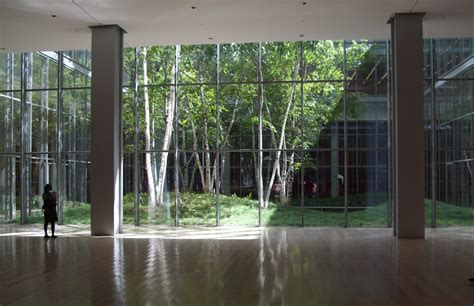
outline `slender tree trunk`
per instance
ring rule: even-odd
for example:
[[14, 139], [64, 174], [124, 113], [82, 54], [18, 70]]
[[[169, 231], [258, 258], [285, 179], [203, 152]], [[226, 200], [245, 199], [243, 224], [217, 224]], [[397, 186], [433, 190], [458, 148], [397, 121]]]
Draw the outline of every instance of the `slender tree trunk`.
[[198, 150], [197, 135], [195, 124], [193, 120], [191, 118], [191, 124], [193, 139], [193, 146], [195, 158], [195, 165], [198, 169], [200, 174], [202, 187], [202, 190], [206, 192], [207, 188], [206, 175], [205, 177], [203, 166], [202, 166]]
[[[184, 133], [181, 133], [182, 151], [184, 152], [180, 152], [180, 156], [182, 157], [182, 162], [178, 163], [177, 167], [178, 167], [181, 179], [181, 183], [182, 191], [188, 191], [189, 183], [189, 161], [186, 151], [185, 153], [186, 137], [186, 133], [182, 132]], [[179, 144], [174, 144], [177, 145]], [[183, 165], [182, 167], [181, 164]]]
[[[196, 170], [197, 170], [196, 166], [194, 164], [191, 174], [191, 178], [189, 182], [189, 185], [188, 190], [192, 191], [193, 190], [193, 186], [195, 181]], [[192, 159], [192, 156], [191, 157]]]
[[[292, 187], [292, 182], [289, 181], [292, 180], [292, 175], [294, 167], [294, 143], [291, 144], [290, 150], [291, 154], [288, 158], [286, 139], [284, 142], [282, 156], [283, 159], [282, 164], [282, 168], [280, 180], [281, 185], [280, 194], [280, 204], [284, 206], [290, 204], [291, 199]], [[295, 120], [291, 118], [291, 128], [295, 130]]]
[[[228, 143], [228, 139], [231, 132], [233, 126], [236, 120], [236, 116], [238, 109], [238, 104], [240, 99], [239, 100], [238, 98], [234, 105], [234, 109], [232, 115], [231, 120], [228, 127], [223, 139], [222, 146], [224, 146]], [[216, 178], [217, 164], [218, 159], [217, 157], [214, 161], [214, 165], [211, 178], [212, 178], [210, 184], [212, 187], [214, 184], [214, 179]], [[224, 159], [221, 159], [221, 164], [222, 170], [225, 162]], [[240, 95], [239, 93], [239, 99]]]
[[285, 164], [284, 169], [282, 172], [281, 185], [282, 187], [280, 193], [280, 201], [281, 205], [290, 205], [292, 198], [292, 187], [294, 176], [294, 158], [295, 154], [293, 150], [289, 157], [285, 154], [283, 154], [283, 159], [282, 163]]
[[[276, 172], [278, 168], [280, 163], [281, 151], [283, 147], [286, 135], [286, 126], [290, 111], [291, 110], [296, 89], [296, 82], [293, 82], [291, 92], [288, 103], [283, 120], [278, 148], [276, 155], [274, 164], [271, 176], [267, 187], [265, 196], [264, 207], [268, 207], [269, 200], [275, 178]], [[295, 68], [293, 74], [295, 80], [296, 73], [297, 75], [299, 67], [299, 62], [297, 59], [297, 64], [295, 64]]]
[[[158, 180], [157, 187], [157, 202], [160, 206], [163, 204], [164, 182], [165, 184], [167, 165], [168, 157], [172, 134], [173, 133], [174, 117], [176, 103], [175, 99], [176, 95], [175, 93], [176, 89], [175, 85], [171, 85], [170, 90], [169, 96], [166, 100], [166, 125], [164, 133], [162, 149], [160, 164], [160, 168], [157, 179]], [[172, 76], [171, 83], [174, 84], [175, 82], [176, 71], [180, 56], [180, 46], [176, 46], [175, 53], [175, 61], [173, 65], [172, 72]]]
[[[149, 205], [150, 211], [149, 218], [151, 218], [154, 212], [154, 208], [157, 202], [156, 200], [155, 183], [153, 171], [152, 158], [150, 151], [151, 149], [151, 128], [150, 107], [150, 103], [149, 99], [148, 88], [145, 86], [143, 87], [144, 95], [145, 126], [145, 166], [146, 170], [148, 187], [149, 195]], [[147, 53], [147, 48], [143, 46], [142, 50], [143, 64], [142, 63], [143, 75], [143, 80], [145, 85], [148, 85]]]
[[[255, 127], [253, 126], [251, 127], [252, 135], [252, 153], [254, 169], [254, 173], [257, 184], [257, 195], [259, 200], [261, 196], [261, 192], [259, 192], [259, 190], [263, 190], [263, 183], [262, 185], [262, 189], [260, 189], [259, 185], [261, 180], [259, 171], [258, 162], [258, 155], [261, 152], [255, 153], [256, 149], [257, 151], [256, 144], [256, 138]], [[262, 197], [262, 201], [263, 203], [263, 199]]]
[[[210, 150], [209, 141], [208, 123], [207, 116], [207, 102], [205, 97], [204, 86], [202, 85], [200, 86], [201, 106], [201, 118], [203, 126], [204, 147], [205, 151], [204, 153], [205, 157], [205, 162], [206, 188], [204, 190], [208, 192], [212, 192], [213, 186], [211, 183], [211, 158], [209, 150]], [[199, 76], [201, 85], [204, 82], [203, 77], [202, 66], [200, 69], [200, 76]]]

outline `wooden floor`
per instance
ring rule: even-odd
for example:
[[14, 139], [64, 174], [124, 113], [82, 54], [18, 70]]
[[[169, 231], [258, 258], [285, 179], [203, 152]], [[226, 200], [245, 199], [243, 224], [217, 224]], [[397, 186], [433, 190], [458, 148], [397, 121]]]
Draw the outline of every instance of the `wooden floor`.
[[466, 279], [474, 274], [474, 229], [447, 229], [427, 230], [426, 240], [396, 240], [389, 229], [279, 228], [260, 229], [256, 228], [185, 229], [161, 228], [125, 229], [126, 234], [113, 238], [90, 238], [88, 229], [80, 226], [59, 227], [59, 239], [43, 240], [40, 226], [0, 226], [0, 305], [7, 305], [263, 305], [474, 305], [474, 287]]

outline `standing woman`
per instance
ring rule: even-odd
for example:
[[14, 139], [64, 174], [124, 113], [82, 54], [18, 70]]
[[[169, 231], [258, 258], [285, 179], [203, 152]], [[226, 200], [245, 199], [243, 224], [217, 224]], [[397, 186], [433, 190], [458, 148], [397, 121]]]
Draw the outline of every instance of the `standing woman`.
[[52, 192], [52, 186], [48, 183], [44, 188], [44, 192], [42, 196], [44, 204], [43, 204], [42, 208], [44, 211], [44, 226], [45, 238], [49, 238], [47, 233], [48, 223], [51, 223], [52, 238], [57, 238], [54, 234], [55, 230], [55, 224], [58, 220], [56, 209], [57, 203], [56, 194]]

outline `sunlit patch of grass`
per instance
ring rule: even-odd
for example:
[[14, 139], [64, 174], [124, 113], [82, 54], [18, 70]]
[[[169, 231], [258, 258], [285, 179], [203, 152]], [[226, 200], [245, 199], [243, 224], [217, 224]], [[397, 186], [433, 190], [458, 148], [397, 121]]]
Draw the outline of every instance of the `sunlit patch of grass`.
[[[388, 206], [382, 194], [364, 194], [349, 197], [348, 227], [386, 227], [388, 222]], [[216, 202], [215, 195], [204, 193], [181, 192], [180, 196], [179, 209], [179, 220], [181, 225], [193, 225], [216, 226]], [[235, 195], [220, 195], [220, 206], [221, 225], [258, 226], [258, 201], [249, 197], [239, 197]], [[344, 226], [344, 210], [340, 208], [330, 208], [343, 206], [342, 198], [320, 199], [305, 199], [309, 206], [323, 206], [327, 208], [305, 208], [304, 226]], [[166, 224], [173, 225], [175, 217], [175, 200], [174, 193], [167, 193], [164, 205], [158, 205], [152, 210], [149, 206], [146, 194], [141, 194], [139, 200], [139, 211], [141, 224]], [[281, 206], [275, 203], [271, 202], [267, 208], [261, 210], [262, 226], [301, 226], [301, 206]], [[461, 207], [437, 202], [437, 225], [441, 227], [446, 226], [474, 226], [474, 209], [467, 207]], [[86, 203], [66, 204], [64, 211], [64, 224], [90, 224], [90, 204]], [[129, 194], [124, 197], [124, 224], [134, 224], [134, 214], [133, 195]], [[425, 222], [428, 228], [431, 224], [431, 200], [425, 200]], [[43, 223], [43, 216], [37, 211], [33, 215], [28, 217], [28, 223]], [[350, 208], [363, 206], [369, 204], [369, 208]], [[19, 223], [18, 218], [8, 223]]]

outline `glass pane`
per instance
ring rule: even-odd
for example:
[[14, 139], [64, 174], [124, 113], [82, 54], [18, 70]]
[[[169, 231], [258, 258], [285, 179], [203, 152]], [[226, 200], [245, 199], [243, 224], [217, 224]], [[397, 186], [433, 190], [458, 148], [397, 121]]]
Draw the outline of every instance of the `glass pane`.
[[91, 87], [91, 77], [92, 73], [90, 69], [81, 66], [67, 59], [65, 59], [63, 74], [63, 87], [66, 88], [87, 87]]
[[91, 78], [92, 74], [91, 69], [91, 54], [90, 50], [75, 50], [73, 51], [67, 51], [63, 52], [63, 87], [67, 88], [82, 87], [91, 87]]
[[221, 184], [220, 207], [221, 225], [245, 225], [254, 226], [258, 225], [258, 214], [259, 208], [257, 179], [258, 175], [257, 170], [258, 153], [223, 152], [221, 155], [220, 172]]
[[385, 227], [388, 225], [388, 159], [387, 157], [388, 151], [384, 150], [360, 150], [356, 151], [349, 151], [348, 167], [348, 203], [349, 211], [348, 220], [349, 226], [353, 226], [358, 227], [362, 226]]
[[299, 195], [298, 191], [302, 157], [300, 152], [283, 150], [285, 151], [263, 151], [262, 175], [263, 183], [263, 197], [264, 207], [262, 210], [262, 225], [274, 226], [297, 225], [301, 225], [301, 211]]
[[304, 165], [305, 165], [303, 186], [304, 194], [304, 205], [305, 209], [304, 222], [305, 226], [343, 226], [345, 217], [344, 210], [344, 151], [340, 150], [334, 150], [318, 151], [313, 150], [306, 152]]
[[[154, 152], [140, 154], [139, 161], [140, 168], [139, 175], [139, 216], [140, 224], [174, 224], [174, 170], [174, 154], [167, 152]], [[128, 222], [132, 221], [130, 216], [134, 214], [133, 196], [133, 192], [129, 192], [124, 199], [124, 219]]]
[[34, 91], [30, 93], [32, 98], [31, 103], [31, 112], [32, 116], [31, 121], [31, 141], [32, 145], [31, 150], [33, 152], [54, 152], [56, 149], [56, 142], [57, 114], [56, 110], [57, 100], [57, 91], [52, 90], [50, 91]]
[[[26, 180], [27, 184], [27, 190], [24, 191], [27, 196], [26, 210], [28, 223], [43, 223], [43, 213], [41, 208], [43, 204], [42, 195], [44, 191], [44, 186], [47, 184], [51, 184], [53, 188], [53, 192], [57, 192], [57, 173], [56, 154], [49, 153], [51, 154], [28, 154], [26, 157], [27, 176]], [[55, 208], [58, 212], [59, 207]]]
[[344, 62], [344, 45], [342, 41], [333, 41], [328, 40], [324, 41], [307, 41], [303, 43], [304, 53], [304, 63], [303, 72], [305, 80], [330, 80], [334, 81], [339, 80], [344, 80], [343, 64]]
[[64, 90], [63, 95], [63, 111], [62, 150], [66, 152], [89, 151], [90, 149], [90, 90], [86, 89], [77, 89], [73, 90]]
[[[171, 84], [175, 84], [175, 77], [174, 73], [175, 65], [175, 46], [154, 46], [152, 47], [144, 47], [140, 48], [139, 53], [140, 60], [139, 61], [139, 80], [140, 84], [148, 85]], [[129, 66], [130, 62], [128, 62]]]
[[124, 153], [123, 160], [123, 224], [134, 224], [135, 209], [134, 208], [134, 154], [130, 153]]
[[21, 54], [4, 53], [0, 55], [0, 90], [21, 90]]
[[283, 81], [296, 80], [300, 79], [301, 57], [301, 43], [295, 42], [271, 42], [267, 43], [262, 43], [262, 71], [263, 81]]
[[20, 202], [19, 197], [21, 196], [19, 193], [20, 189], [19, 182], [20, 157], [13, 155], [0, 155], [0, 223], [9, 222], [19, 222], [20, 216]]
[[180, 152], [180, 167], [179, 171], [180, 187], [179, 218], [180, 225], [195, 225], [216, 226], [216, 198], [215, 194], [216, 162], [214, 153], [201, 151], [197, 151], [192, 153]]
[[264, 84], [262, 113], [263, 121], [262, 141], [264, 149], [284, 149], [293, 150], [301, 146], [301, 106], [300, 85], [298, 81], [291, 84], [273, 83]]
[[219, 104], [220, 118], [220, 147], [227, 149], [258, 149], [258, 116], [257, 85], [241, 84], [238, 85], [226, 85], [221, 87]]
[[217, 75], [217, 45], [188, 45], [184, 46], [181, 46], [180, 55], [179, 77], [180, 83], [215, 83]]
[[57, 53], [53, 52], [36, 52], [25, 54], [29, 59], [29, 66], [30, 70], [28, 76], [27, 89], [53, 89], [58, 87], [58, 72]]
[[344, 226], [344, 219], [345, 217], [343, 208], [327, 208], [309, 207], [305, 208], [304, 217], [304, 226], [320, 226], [327, 227], [325, 226], [336, 227], [340, 227]]
[[329, 148], [334, 149], [343, 148], [344, 144], [344, 126], [343, 122], [344, 118], [344, 87], [343, 82], [319, 82], [317, 83], [308, 83], [304, 84], [304, 135], [305, 149], [324, 148]]
[[70, 50], [68, 51], [63, 51], [63, 55], [65, 59], [83, 67], [90, 69], [91, 67], [91, 51], [89, 50]]
[[63, 198], [64, 224], [90, 224], [90, 154], [86, 154], [80, 153], [76, 154], [72, 153], [63, 154], [63, 175]]
[[[134, 85], [134, 79], [136, 71], [135, 70], [135, 48], [124, 48], [123, 51], [123, 77], [122, 81], [124, 87], [133, 87]], [[143, 65], [141, 68], [143, 69]]]
[[438, 200], [436, 204], [436, 210], [437, 226], [470, 226], [474, 225], [474, 197], [472, 177], [472, 168], [474, 164], [472, 161], [473, 151], [459, 150], [450, 151], [444, 150], [440, 152], [438, 160], [438, 182], [437, 186], [438, 190]]
[[350, 92], [376, 96], [386, 95], [387, 91], [387, 46], [386, 41], [354, 41], [346, 44], [347, 64], [347, 87]]
[[258, 49], [259, 45], [255, 43], [239, 44], [232, 43], [230, 44], [224, 44], [220, 45], [220, 82], [257, 82], [258, 56]]
[[[217, 119], [216, 86], [181, 86], [178, 92], [179, 109], [179, 149], [184, 150], [212, 150], [216, 148], [217, 134]], [[161, 113], [163, 113], [161, 108]]]
[[21, 107], [20, 94], [16, 92], [6, 92], [4, 93], [0, 93], [0, 135], [2, 135], [2, 141], [0, 143], [0, 152], [4, 153], [11, 152], [21, 152]]
[[[124, 87], [122, 93], [123, 110], [122, 111], [123, 137], [123, 153], [134, 153], [135, 128], [135, 114], [136, 116], [135, 107], [135, 92], [133, 88], [128, 87]], [[142, 140], [139, 147], [144, 149], [144, 143], [141, 136], [140, 140]], [[142, 125], [141, 124], [141, 128], [143, 129], [142, 134], [146, 126]]]
[[472, 54], [473, 38], [445, 38], [443, 39], [435, 39], [434, 43], [435, 45], [435, 57], [436, 63], [435, 78], [438, 79], [465, 78], [471, 77], [471, 75], [465, 73], [467, 68], [472, 65], [467, 62]]
[[437, 82], [440, 86], [436, 88], [435, 92], [436, 96], [438, 133], [438, 146], [441, 148], [471, 148], [473, 144], [471, 135], [472, 133], [472, 104], [473, 98], [472, 94], [474, 87], [474, 81], [445, 81]]

